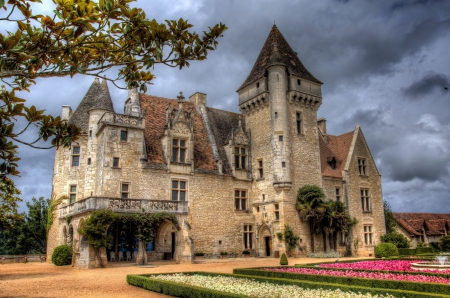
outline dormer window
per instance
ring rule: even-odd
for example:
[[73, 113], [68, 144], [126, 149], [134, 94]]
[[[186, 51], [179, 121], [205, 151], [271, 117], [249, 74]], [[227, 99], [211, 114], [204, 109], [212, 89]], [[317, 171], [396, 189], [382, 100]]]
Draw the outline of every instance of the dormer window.
[[334, 157], [331, 159], [332, 160], [328, 162], [331, 168], [334, 170], [336, 169], [336, 161]]
[[177, 162], [184, 163], [186, 159], [185, 160], [186, 154], [186, 140], [178, 139], [173, 139], [172, 144], [172, 162]]
[[246, 167], [246, 160], [247, 156], [246, 152], [246, 148], [239, 147], [235, 147], [235, 168], [238, 169], [245, 169]]

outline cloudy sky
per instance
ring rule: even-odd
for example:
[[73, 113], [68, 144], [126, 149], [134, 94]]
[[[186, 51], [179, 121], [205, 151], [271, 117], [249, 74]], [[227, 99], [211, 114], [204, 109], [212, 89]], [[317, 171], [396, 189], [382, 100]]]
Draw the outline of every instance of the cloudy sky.
[[[277, 1], [262, 0], [228, 1], [184, 1], [162, 0], [157, 1], [138, 1], [133, 5], [143, 8], [149, 18], [162, 22], [166, 19], [187, 18], [194, 26], [195, 31], [200, 32], [219, 22], [225, 23], [229, 28], [220, 40], [218, 50], [210, 53], [206, 61], [192, 63], [189, 69], [178, 70], [160, 66], [153, 69], [157, 77], [148, 89], [149, 94], [173, 98], [181, 91], [187, 96], [199, 91], [207, 94], [209, 106], [238, 112], [236, 90], [248, 75], [267, 37], [274, 22], [309, 71], [324, 83], [322, 87], [323, 102], [317, 117], [326, 117], [328, 134], [338, 135], [353, 130], [357, 122], [361, 126], [383, 178], [383, 196], [396, 212], [429, 212], [450, 213], [450, 89], [450, 62], [450, 0], [369, 0]], [[62, 105], [77, 106], [93, 81], [92, 77], [78, 75], [73, 78], [39, 79], [29, 94], [22, 94], [29, 102], [55, 115], [60, 115]], [[20, 148], [20, 163], [21, 177], [15, 180], [26, 201], [38, 196], [50, 197], [54, 151], [42, 151]], [[109, 85], [116, 112], [122, 112], [127, 93]], [[51, 11], [51, 5], [41, 9]]]

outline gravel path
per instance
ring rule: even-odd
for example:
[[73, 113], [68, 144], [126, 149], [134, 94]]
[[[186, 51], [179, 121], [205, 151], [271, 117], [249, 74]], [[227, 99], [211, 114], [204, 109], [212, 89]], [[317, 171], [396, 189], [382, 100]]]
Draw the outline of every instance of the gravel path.
[[[237, 259], [213, 260], [202, 261], [196, 264], [177, 264], [171, 261], [151, 262], [158, 267], [154, 268], [143, 268], [130, 263], [110, 263], [110, 267], [87, 270], [81, 270], [67, 266], [56, 266], [46, 263], [17, 263], [0, 265], [0, 297], [53, 297], [57, 298], [64, 297], [134, 297], [138, 298], [149, 297], [170, 297], [152, 292], [126, 284], [126, 274], [143, 274], [169, 272], [192, 271], [204, 271], [224, 273], [232, 273], [233, 268], [241, 268], [279, 265], [279, 260], [272, 258], [235, 258]], [[309, 263], [323, 261], [330, 261], [330, 259], [316, 259], [305, 258], [301, 259], [289, 259], [289, 264]]]

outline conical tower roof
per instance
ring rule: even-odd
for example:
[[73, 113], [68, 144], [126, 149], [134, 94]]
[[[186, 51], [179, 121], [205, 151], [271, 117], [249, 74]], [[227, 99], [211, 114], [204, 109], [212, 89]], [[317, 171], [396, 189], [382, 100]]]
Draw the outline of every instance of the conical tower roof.
[[107, 84], [105, 79], [101, 82], [96, 78], [89, 89], [81, 102], [70, 118], [69, 123], [74, 124], [82, 129], [83, 133], [84, 132], [88, 131], [89, 121], [89, 116], [88, 111], [92, 109], [104, 109], [109, 111], [114, 112], [113, 104], [111, 98]]
[[283, 65], [288, 68], [290, 74], [321, 84], [323, 83], [315, 78], [304, 66], [296, 54], [292, 49], [276, 26], [274, 25], [250, 73], [244, 82], [237, 91], [238, 91], [253, 83], [264, 76], [268, 67], [275, 65]]

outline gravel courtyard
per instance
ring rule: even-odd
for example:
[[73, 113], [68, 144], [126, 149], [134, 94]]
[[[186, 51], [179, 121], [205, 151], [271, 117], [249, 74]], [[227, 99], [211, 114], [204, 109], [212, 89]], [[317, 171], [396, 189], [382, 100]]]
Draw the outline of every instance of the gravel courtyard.
[[[130, 263], [110, 263], [109, 267], [89, 270], [81, 270], [67, 266], [58, 267], [47, 263], [17, 263], [0, 265], [0, 297], [109, 297], [134, 297], [138, 298], [147, 297], [171, 297], [151, 292], [126, 284], [126, 274], [146, 274], [166, 272], [193, 271], [204, 271], [224, 273], [232, 273], [233, 268], [240, 268], [266, 266], [278, 266], [280, 260], [272, 258], [268, 259], [260, 258], [237, 258], [235, 259], [213, 260], [202, 261], [195, 264], [179, 264], [169, 261], [151, 262], [157, 268], [143, 268]], [[329, 259], [317, 259], [304, 258], [300, 259], [289, 259], [289, 264], [308, 263], [333, 260]]]

